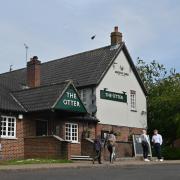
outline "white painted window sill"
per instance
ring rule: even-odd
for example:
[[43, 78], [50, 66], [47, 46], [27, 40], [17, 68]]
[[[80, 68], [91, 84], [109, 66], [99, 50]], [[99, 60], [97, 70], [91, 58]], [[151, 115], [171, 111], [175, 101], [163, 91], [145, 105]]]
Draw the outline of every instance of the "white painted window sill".
[[19, 139], [18, 138], [14, 137], [0, 137], [0, 139], [15, 140]]
[[76, 142], [65, 140], [68, 142], [72, 144], [80, 144], [80, 142]]

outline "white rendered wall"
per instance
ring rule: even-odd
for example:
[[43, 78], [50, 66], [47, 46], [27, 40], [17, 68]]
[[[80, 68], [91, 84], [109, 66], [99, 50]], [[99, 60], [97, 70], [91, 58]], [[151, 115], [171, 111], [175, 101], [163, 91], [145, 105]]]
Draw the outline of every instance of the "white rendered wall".
[[[132, 127], [145, 128], [147, 125], [147, 118], [146, 113], [142, 114], [142, 111], [147, 111], [146, 108], [146, 98], [129, 64], [123, 51], [122, 50], [116, 59], [115, 58], [115, 63], [111, 66], [107, 73], [99, 85], [96, 89], [96, 99], [97, 111], [96, 115], [102, 124], [110, 124], [115, 125]], [[102, 89], [107, 88], [107, 91], [110, 91], [120, 93], [123, 91], [127, 92], [127, 103], [112, 101], [110, 100], [100, 99], [100, 90], [104, 90]], [[130, 106], [130, 90], [132, 90], [136, 91], [136, 106], [137, 112], [132, 112]], [[119, 75], [114, 71], [119, 71], [130, 74], [127, 76]], [[120, 66], [123, 67], [123, 71], [122, 68], [120, 71]]]

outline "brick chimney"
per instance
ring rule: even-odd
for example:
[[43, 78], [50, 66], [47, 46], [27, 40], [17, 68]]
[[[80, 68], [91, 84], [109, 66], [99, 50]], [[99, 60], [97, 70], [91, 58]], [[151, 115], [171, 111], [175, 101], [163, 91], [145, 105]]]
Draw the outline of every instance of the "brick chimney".
[[33, 56], [35, 57], [31, 58], [29, 62], [27, 62], [27, 86], [31, 88], [40, 86], [40, 71], [41, 61], [39, 61], [37, 56]]
[[122, 33], [118, 31], [118, 26], [115, 26], [114, 28], [114, 32], [111, 32], [111, 45], [116, 45], [121, 43], [122, 41]]

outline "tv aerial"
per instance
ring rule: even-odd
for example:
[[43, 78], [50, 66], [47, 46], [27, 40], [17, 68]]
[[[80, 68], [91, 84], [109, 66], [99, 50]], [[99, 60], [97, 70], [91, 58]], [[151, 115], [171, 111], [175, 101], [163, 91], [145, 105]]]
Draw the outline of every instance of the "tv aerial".
[[24, 45], [26, 53], [26, 62], [27, 64], [28, 52], [29, 46], [28, 48], [27, 44], [24, 43]]

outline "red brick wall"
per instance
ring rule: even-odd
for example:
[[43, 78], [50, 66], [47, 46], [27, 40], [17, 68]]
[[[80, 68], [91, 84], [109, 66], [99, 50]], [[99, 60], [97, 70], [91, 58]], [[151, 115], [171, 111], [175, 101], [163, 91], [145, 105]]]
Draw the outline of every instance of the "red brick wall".
[[23, 126], [23, 120], [18, 120], [17, 118], [16, 125], [16, 139], [9, 139], [1, 138], [1, 142], [2, 148], [1, 155], [2, 159], [6, 160], [11, 159], [22, 159], [24, 156], [24, 144], [23, 133], [24, 135]]
[[25, 154], [25, 158], [57, 158], [66, 159], [70, 158], [70, 151], [68, 151], [70, 147], [69, 146], [67, 142], [60, 141], [55, 138], [52, 136], [43, 136], [39, 137], [28, 137], [24, 139], [25, 148], [24, 150]]
[[[135, 134], [139, 134], [143, 131], [142, 130], [141, 128], [136, 128], [124, 127], [112, 125], [102, 124], [98, 124], [96, 128], [96, 133], [97, 137], [101, 137], [101, 131], [115, 131], [113, 132], [120, 135], [116, 136], [117, 141], [116, 144], [116, 156], [117, 158], [124, 157], [132, 157], [133, 155], [133, 148], [132, 141], [133, 140], [129, 141], [130, 137], [130, 135]], [[82, 142], [82, 146], [81, 152], [82, 150], [82, 155], [88, 155], [92, 156], [94, 155], [94, 151], [93, 144], [85, 140]], [[102, 149], [102, 159], [107, 160], [109, 160], [109, 153], [107, 149], [107, 147], [106, 147]]]
[[[94, 139], [95, 137], [96, 123], [90, 123], [79, 121], [67, 120], [54, 118], [53, 121], [50, 121], [50, 119], [48, 125], [49, 130], [48, 128], [49, 135], [52, 131], [55, 135], [55, 128], [57, 126], [59, 126], [59, 134], [56, 134], [57, 135], [63, 139], [65, 139], [65, 123], [74, 123], [78, 124], [78, 143], [72, 143], [67, 146], [69, 147], [68, 151], [71, 151], [71, 155], [81, 155], [81, 142], [83, 134], [83, 131], [87, 129], [87, 128], [90, 129], [90, 138]], [[24, 135], [25, 137], [34, 136], [36, 135], [36, 127], [35, 129], [36, 123], [35, 118], [30, 119], [25, 121], [24, 119]], [[25, 157], [27, 157], [26, 155]], [[26, 147], [26, 144], [25, 145]]]
[[[133, 147], [131, 142], [119, 142], [117, 141], [115, 146], [116, 150], [115, 149], [116, 156], [117, 158], [124, 157], [132, 157], [133, 155]], [[83, 140], [82, 141], [82, 145], [81, 143], [82, 151], [82, 155], [87, 155], [93, 157], [95, 156], [94, 144], [91, 142], [85, 139]], [[109, 160], [109, 152], [106, 146], [105, 147], [104, 149], [102, 146], [102, 159], [107, 160]]]
[[78, 140], [80, 143], [83, 135], [83, 131], [86, 131], [84, 130], [89, 129], [90, 131], [90, 138], [94, 139], [95, 138], [96, 124], [97, 123], [90, 123], [79, 121], [65, 120], [61, 120], [63, 119], [59, 120], [57, 119], [55, 126], [59, 126], [60, 128], [60, 134], [56, 134], [59, 136], [64, 139], [65, 139], [65, 124], [68, 123], [73, 123], [78, 124]]
[[[90, 149], [90, 144], [87, 144], [87, 147], [83, 145], [82, 146], [83, 132], [88, 128], [90, 131], [90, 137], [91, 139], [95, 139], [96, 135], [99, 136], [101, 135], [101, 130], [110, 131], [112, 130], [121, 136], [117, 136], [117, 141], [120, 141], [127, 142], [130, 134], [140, 134], [142, 129], [138, 128], [133, 128], [114, 126], [113, 125], [99, 124], [98, 124], [96, 128], [96, 123], [92, 122], [93, 123], [88, 123], [83, 121], [79, 121], [67, 120], [59, 118], [60, 119], [54, 117], [51, 120], [47, 115], [45, 119], [49, 119], [48, 121], [49, 129], [48, 131], [51, 136], [51, 133], [55, 134], [55, 128], [58, 124], [60, 128], [59, 131], [59, 136], [64, 139], [65, 139], [65, 123], [77, 123], [78, 125], [79, 130], [78, 135], [79, 139], [79, 143], [73, 144], [69, 144], [68, 146], [69, 148], [67, 152], [70, 153], [70, 150], [72, 155], [76, 155], [87, 154], [87, 156], [89, 152], [88, 145]], [[17, 139], [5, 139], [1, 138], [0, 140], [2, 145], [2, 152], [0, 152], [1, 157], [3, 157], [3, 159], [20, 159], [24, 158], [24, 137], [35, 136], [36, 134], [36, 121], [37, 117], [31, 116], [24, 116], [24, 120], [18, 120], [17, 118], [16, 127], [16, 135]], [[128, 148], [130, 147], [126, 144], [123, 145], [118, 145], [121, 146], [116, 149], [120, 149], [120, 155], [118, 156], [122, 156], [126, 154], [131, 154], [130, 150]], [[63, 148], [67, 148], [66, 144]], [[40, 140], [39, 143], [41, 144]]]
[[71, 154], [74, 155], [81, 155], [81, 143], [83, 137], [84, 139], [83, 134], [83, 130], [84, 132], [87, 128], [90, 129], [90, 138], [93, 139], [95, 138], [96, 124], [94, 123], [89, 123], [85, 122], [87, 123], [81, 121], [77, 121], [57, 120], [56, 122], [56, 126], [58, 125], [60, 128], [60, 132], [59, 136], [64, 139], [65, 139], [65, 124], [68, 123], [74, 123], [78, 124], [78, 143], [71, 143]]
[[112, 125], [102, 124], [98, 124], [96, 128], [96, 130], [97, 136], [101, 136], [101, 131], [112, 131], [117, 134], [119, 135], [117, 136], [116, 137], [117, 141], [129, 142], [127, 141], [129, 141], [129, 136], [133, 134], [141, 134], [142, 132], [142, 128], [135, 128], [120, 126]]
[[2, 159], [6, 160], [13, 159], [23, 159], [24, 157], [24, 137], [31, 136], [35, 136], [36, 130], [35, 132], [36, 128], [35, 123], [36, 121], [32, 119], [28, 119], [28, 117], [25, 117], [24, 115], [24, 118], [22, 120], [16, 119], [16, 137], [15, 139], [11, 139], [1, 138], [2, 151], [1, 154]]
[[34, 58], [29, 59], [31, 60], [27, 62], [27, 85], [30, 87], [36, 87], [40, 86], [41, 82], [40, 84], [40, 75], [41, 63], [38, 59], [33, 57]]
[[62, 158], [64, 158], [70, 160], [71, 158], [71, 144], [67, 142], [62, 142], [61, 147], [61, 152]]
[[81, 143], [71, 143], [71, 155], [81, 155]]
[[[116, 142], [115, 149], [116, 158], [127, 157], [132, 157], [133, 155], [133, 147], [131, 142]], [[107, 148], [108, 147], [105, 147], [102, 152], [102, 156], [104, 160], [109, 160], [109, 152]]]
[[85, 139], [82, 139], [81, 144], [81, 154], [85, 156], [89, 156], [93, 157], [95, 154], [94, 145], [95, 144]]

